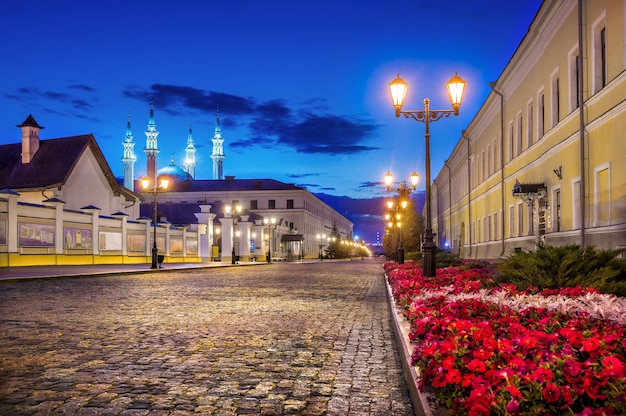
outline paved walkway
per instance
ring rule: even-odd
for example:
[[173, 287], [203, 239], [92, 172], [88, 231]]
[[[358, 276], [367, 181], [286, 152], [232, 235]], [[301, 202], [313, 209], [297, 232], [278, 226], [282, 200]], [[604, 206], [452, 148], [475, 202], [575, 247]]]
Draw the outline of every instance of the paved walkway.
[[163, 272], [169, 272], [175, 270], [226, 267], [235, 267], [251, 265], [264, 265], [268, 263], [254, 262], [243, 262], [233, 265], [229, 262], [209, 262], [205, 263], [164, 263], [161, 268], [155, 269], [151, 269], [151, 264], [114, 264], [80, 265], [42, 266], [0, 267], [0, 280], [24, 279], [58, 277], [71, 277], [101, 275], [121, 274], [124, 273], [129, 274]]
[[92, 415], [184, 415], [191, 414], [224, 415], [260, 414], [265, 415], [413, 415], [413, 411], [393, 336], [381, 264], [375, 261], [272, 264], [260, 267], [197, 268], [91, 277], [87, 279], [34, 279], [0, 282], [0, 415], [51, 414]]

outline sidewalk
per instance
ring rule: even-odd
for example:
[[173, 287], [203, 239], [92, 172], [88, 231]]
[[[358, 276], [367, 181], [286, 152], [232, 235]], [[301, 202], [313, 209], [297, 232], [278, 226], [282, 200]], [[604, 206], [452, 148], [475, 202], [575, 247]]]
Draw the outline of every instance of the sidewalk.
[[150, 264], [109, 264], [87, 265], [32, 266], [12, 267], [0, 267], [0, 281], [41, 278], [72, 277], [117, 274], [157, 273], [175, 270], [205, 268], [232, 267], [268, 264], [263, 262], [240, 262], [234, 266], [229, 262], [206, 262], [202, 263], [163, 263], [162, 268], [152, 269]]

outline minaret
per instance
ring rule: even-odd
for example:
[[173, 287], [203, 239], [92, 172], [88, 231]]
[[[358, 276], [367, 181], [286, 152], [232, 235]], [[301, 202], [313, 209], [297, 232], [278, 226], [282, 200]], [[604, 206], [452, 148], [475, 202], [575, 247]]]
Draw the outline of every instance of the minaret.
[[131, 130], [130, 114], [129, 112], [128, 117], [125, 139], [123, 143], [124, 151], [122, 161], [124, 165], [124, 180], [123, 185], [127, 188], [134, 191], [134, 164], [136, 160], [136, 157], [134, 153], [134, 147], [133, 136]]
[[149, 117], [148, 130], [145, 132], [146, 136], [146, 147], [144, 148], [147, 158], [147, 175], [154, 187], [156, 184], [156, 159], [159, 152], [157, 144], [157, 139], [158, 133], [154, 119], [153, 102], [151, 98], [150, 119]]
[[225, 156], [223, 152], [223, 139], [221, 135], [221, 131], [219, 117], [219, 110], [218, 108], [216, 119], [216, 126], [214, 132], [214, 137], [212, 138], [213, 146], [213, 150], [211, 156], [213, 163], [213, 179], [223, 179], [223, 160]]
[[192, 122], [190, 118], [189, 132], [187, 140], [187, 144], [185, 152], [186, 155], [184, 164], [186, 172], [193, 178], [195, 178], [196, 157], [195, 156], [196, 150], [194, 146], [192, 134]]

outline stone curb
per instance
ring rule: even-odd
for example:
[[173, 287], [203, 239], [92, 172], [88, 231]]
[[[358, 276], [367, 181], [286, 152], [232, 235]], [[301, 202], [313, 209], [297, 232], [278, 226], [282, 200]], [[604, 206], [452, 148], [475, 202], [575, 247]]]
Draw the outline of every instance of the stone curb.
[[394, 334], [403, 369], [404, 376], [409, 392], [410, 398], [412, 402], [415, 416], [433, 416], [433, 412], [429, 405], [426, 395], [419, 391], [417, 384], [418, 376], [413, 365], [411, 365], [411, 351], [412, 353], [411, 343], [408, 335], [410, 330], [410, 324], [404, 317], [401, 309], [394, 301], [392, 290], [385, 274], [385, 281], [387, 288], [388, 300], [392, 317]]

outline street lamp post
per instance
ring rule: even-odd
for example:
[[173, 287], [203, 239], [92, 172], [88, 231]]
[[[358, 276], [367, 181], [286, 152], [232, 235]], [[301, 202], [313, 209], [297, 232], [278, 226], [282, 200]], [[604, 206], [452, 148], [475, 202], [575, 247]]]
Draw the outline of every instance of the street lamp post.
[[232, 213], [232, 221], [233, 221], [231, 237], [232, 244], [231, 263], [233, 265], [237, 263], [236, 259], [235, 238], [235, 227], [237, 223], [238, 214], [241, 213], [242, 209], [241, 205], [235, 203], [232, 208], [229, 204], [225, 206], [225, 210], [226, 214]]
[[[387, 201], [388, 210], [394, 209], [396, 212], [394, 216], [396, 221], [395, 224], [397, 226], [399, 233], [399, 242], [397, 250], [397, 257], [396, 259], [399, 264], [404, 264], [404, 250], [401, 223], [400, 219], [403, 211], [407, 206], [410, 193], [415, 190], [419, 181], [419, 175], [414, 171], [410, 176], [411, 188], [404, 181], [400, 182], [398, 188], [392, 187], [393, 181], [393, 176], [389, 171], [385, 174], [384, 179], [387, 191], [399, 192], [399, 204], [394, 205], [394, 201], [392, 200]], [[389, 222], [390, 227], [395, 223]], [[389, 214], [389, 218], [391, 218], [391, 214]]]
[[449, 117], [451, 114], [458, 115], [466, 82], [456, 74], [448, 81], [447, 86], [453, 110], [430, 110], [430, 99], [424, 98], [424, 110], [418, 110], [402, 111], [402, 109], [408, 88], [408, 84], [398, 76], [389, 85], [393, 105], [395, 109], [396, 118], [402, 115], [406, 118], [411, 118], [416, 121], [425, 123], [425, 145], [426, 201], [426, 224], [424, 241], [422, 246], [423, 258], [423, 271], [425, 276], [430, 277], [434, 277], [436, 273], [436, 254], [437, 246], [434, 241], [432, 229], [431, 206], [430, 150], [430, 140], [429, 123], [434, 122], [444, 117]]
[[271, 219], [269, 218], [264, 218], [263, 221], [264, 223], [267, 227], [267, 240], [268, 246], [267, 257], [266, 259], [267, 263], [271, 263], [271, 251], [272, 233], [273, 231], [276, 227], [276, 218], [272, 217]]
[[153, 194], [153, 228], [154, 232], [153, 241], [151, 265], [151, 268], [154, 269], [158, 268], [158, 259], [157, 236], [157, 223], [158, 219], [157, 206], [157, 194], [159, 191], [159, 187], [163, 190], [160, 192], [166, 192], [169, 185], [169, 180], [166, 178], [162, 178], [159, 184], [151, 184], [150, 179], [145, 177], [141, 180], [142, 188], [146, 191], [151, 190]]
[[317, 234], [317, 236], [316, 236], [319, 241], [319, 259], [322, 260], [323, 260], [323, 240], [324, 240], [326, 236], [323, 234]]

